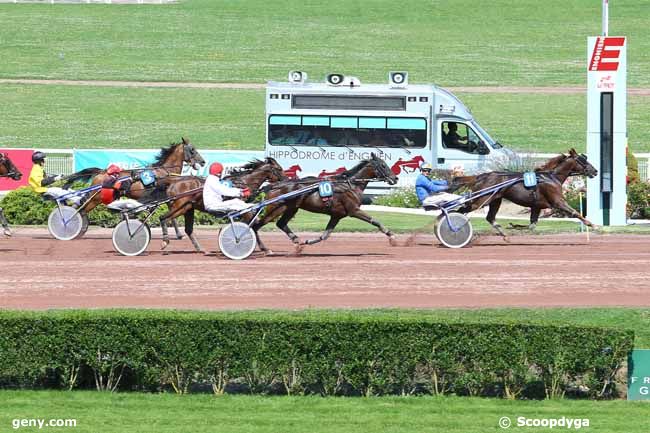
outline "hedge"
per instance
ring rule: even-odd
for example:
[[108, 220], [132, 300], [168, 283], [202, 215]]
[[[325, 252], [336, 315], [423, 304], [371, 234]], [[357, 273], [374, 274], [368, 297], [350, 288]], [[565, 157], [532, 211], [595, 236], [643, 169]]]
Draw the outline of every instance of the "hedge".
[[[36, 193], [29, 187], [22, 187], [7, 194], [0, 202], [0, 208], [3, 208], [6, 216], [10, 224], [17, 225], [46, 225], [48, 217], [55, 204], [51, 201], [43, 200], [41, 195]], [[107, 209], [102, 203], [89, 213], [90, 224], [103, 227], [115, 227], [120, 220], [120, 215]], [[209, 225], [218, 224], [218, 220], [214, 217], [204, 212], [195, 212], [195, 224], [204, 225]], [[155, 214], [149, 221], [150, 226], [159, 226], [159, 217], [168, 211], [167, 205], [163, 205], [156, 210]], [[183, 220], [181, 216], [179, 223], [182, 228]], [[84, 185], [75, 185], [76, 190]]]
[[547, 326], [513, 323], [493, 324], [432, 322], [426, 318], [402, 318], [389, 314], [367, 314], [355, 312], [310, 313], [125, 311], [103, 311], [27, 312], [0, 312], [0, 388], [48, 388], [114, 390], [172, 391], [179, 393], [210, 390], [217, 394], [228, 392], [337, 395], [442, 394], [503, 396], [509, 398], [539, 398], [563, 396], [566, 392], [589, 398], [604, 398], [618, 395], [616, 376], [633, 345], [634, 332], [591, 327]]

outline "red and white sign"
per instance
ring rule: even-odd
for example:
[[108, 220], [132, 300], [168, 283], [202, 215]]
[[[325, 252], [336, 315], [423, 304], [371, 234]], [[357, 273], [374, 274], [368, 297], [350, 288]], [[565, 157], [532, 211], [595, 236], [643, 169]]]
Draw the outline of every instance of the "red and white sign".
[[18, 182], [10, 178], [0, 177], [0, 191], [8, 191], [13, 190], [28, 184], [28, 180], [32, 165], [32, 161], [31, 158], [34, 150], [16, 149], [0, 149], [0, 153], [6, 153], [12, 162], [22, 174], [22, 177]]
[[602, 36], [597, 38], [591, 57], [589, 64], [589, 71], [618, 71], [619, 65], [619, 58], [621, 54], [621, 49], [625, 44], [625, 37], [610, 37]]

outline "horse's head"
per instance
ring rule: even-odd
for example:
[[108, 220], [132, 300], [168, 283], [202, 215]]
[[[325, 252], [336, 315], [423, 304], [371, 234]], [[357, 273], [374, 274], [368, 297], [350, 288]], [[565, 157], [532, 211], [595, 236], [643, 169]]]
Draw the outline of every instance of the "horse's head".
[[183, 161], [188, 164], [194, 169], [197, 170], [201, 167], [205, 165], [206, 162], [193, 145], [189, 140], [183, 137], [181, 143], [183, 147]]
[[369, 165], [375, 173], [370, 176], [386, 182], [390, 185], [396, 185], [398, 178], [397, 176], [386, 163], [383, 159], [379, 158], [375, 153], [371, 153], [371, 158], [369, 161]]
[[283, 168], [275, 159], [271, 157], [267, 157], [265, 160], [265, 165], [267, 165], [269, 170], [269, 176], [267, 180], [270, 182], [277, 182], [282, 181], [288, 179]]
[[587, 156], [583, 154], [578, 154], [573, 148], [569, 150], [569, 156], [566, 161], [572, 161], [573, 165], [570, 169], [570, 173], [574, 175], [585, 175], [591, 178], [595, 177], [598, 173], [598, 170], [589, 163], [587, 159]]
[[22, 178], [22, 174], [16, 166], [15, 166], [6, 153], [0, 153], [0, 176], [7, 177], [17, 181]]

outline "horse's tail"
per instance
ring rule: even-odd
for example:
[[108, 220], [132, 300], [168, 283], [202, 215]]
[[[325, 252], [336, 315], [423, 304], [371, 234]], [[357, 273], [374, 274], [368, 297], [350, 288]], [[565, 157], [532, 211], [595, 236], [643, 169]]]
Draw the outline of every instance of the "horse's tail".
[[87, 168], [75, 173], [65, 177], [65, 183], [63, 188], [67, 189], [71, 187], [74, 182], [87, 182], [94, 177], [101, 173], [105, 171], [100, 168], [93, 167], [91, 168]]
[[474, 184], [475, 184], [477, 180], [477, 176], [461, 176], [453, 178], [451, 183], [449, 186], [449, 192], [454, 192], [462, 188], [467, 188], [471, 189]]

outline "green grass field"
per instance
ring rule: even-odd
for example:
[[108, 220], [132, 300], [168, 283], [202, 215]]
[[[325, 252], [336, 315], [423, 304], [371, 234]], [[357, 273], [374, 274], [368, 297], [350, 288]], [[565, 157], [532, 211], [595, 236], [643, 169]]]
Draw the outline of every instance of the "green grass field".
[[[498, 422], [501, 417], [509, 417], [514, 424], [519, 417], [589, 419], [589, 427], [582, 427], [586, 431], [603, 433], [607, 432], [646, 433], [650, 405], [643, 402], [605, 401], [600, 402], [560, 400], [538, 401], [512, 401], [482, 398], [434, 397], [408, 398], [391, 397], [371, 398], [269, 397], [251, 396], [230, 396], [216, 397], [209, 395], [178, 396], [167, 394], [112, 394], [91, 392], [1, 391], [0, 396], [0, 429], [11, 432], [13, 419], [76, 419], [77, 428], [45, 428], [40, 431], [81, 432], [172, 432], [177, 433], [226, 432], [230, 433], [323, 432], [331, 433], [374, 432], [401, 432], [482, 433], [504, 431], [548, 431], [548, 428], [512, 427], [507, 430], [500, 429]], [[39, 428], [21, 428], [17, 431], [36, 432]], [[566, 431], [566, 428], [557, 427], [553, 430]]]
[[[443, 85], [576, 85], [585, 83], [586, 37], [601, 33], [601, 2], [592, 0], [551, 0], [543, 2], [536, 0], [495, 0], [488, 2], [478, 0], [402, 1], [397, 8], [390, 0], [345, 1], [333, 0], [328, 2], [291, 0], [234, 2], [222, 0], [184, 0], [177, 4], [158, 6], [7, 4], [0, 5], [0, 57], [0, 77], [187, 81], [260, 82], [270, 79], [285, 79], [288, 69], [303, 69], [317, 79], [336, 71], [357, 75], [365, 82], [385, 82], [387, 70], [409, 70], [413, 82], [433, 82]], [[650, 87], [650, 41], [646, 30], [650, 24], [646, 2], [635, 0], [617, 0], [610, 8], [610, 34], [629, 36], [629, 86]]]
[[[2, 147], [81, 148], [156, 148], [178, 140], [181, 135], [188, 136], [199, 149], [219, 148], [224, 149], [263, 150], [265, 133], [264, 108], [264, 91], [250, 90], [82, 87], [29, 85], [0, 85], [0, 98], [4, 103], [0, 105], [0, 142]], [[506, 146], [516, 150], [551, 153], [565, 151], [571, 147], [584, 152], [586, 137], [586, 97], [582, 95], [476, 94], [458, 94], [472, 110], [474, 115], [491, 134]], [[636, 152], [650, 152], [650, 141], [646, 140], [650, 133], [650, 97], [632, 96], [629, 100], [628, 120], [630, 147]]]

